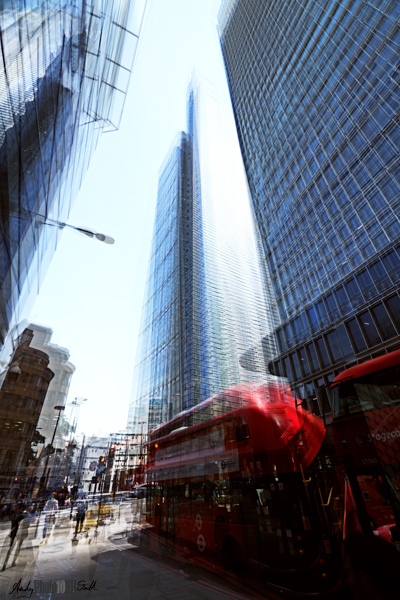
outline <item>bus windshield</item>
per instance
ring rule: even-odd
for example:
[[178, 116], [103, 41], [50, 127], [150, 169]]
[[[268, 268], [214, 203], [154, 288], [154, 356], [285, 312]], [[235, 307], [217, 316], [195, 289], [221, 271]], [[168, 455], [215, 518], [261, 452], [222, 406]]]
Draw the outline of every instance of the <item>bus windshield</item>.
[[332, 387], [333, 413], [333, 418], [345, 417], [363, 412], [366, 412], [394, 406], [400, 404], [400, 366], [396, 365], [391, 367], [356, 378], [344, 380], [337, 385]]

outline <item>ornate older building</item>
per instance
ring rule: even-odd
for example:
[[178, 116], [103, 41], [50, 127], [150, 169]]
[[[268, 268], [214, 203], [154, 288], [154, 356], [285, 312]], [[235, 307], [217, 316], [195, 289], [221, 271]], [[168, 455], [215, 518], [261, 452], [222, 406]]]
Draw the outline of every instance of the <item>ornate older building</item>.
[[32, 476], [28, 479], [29, 474], [27, 470], [29, 463], [34, 457], [39, 444], [45, 441], [37, 427], [49, 385], [55, 375], [49, 367], [49, 356], [45, 353], [30, 346], [34, 334], [32, 330], [25, 329], [17, 346], [0, 392], [0, 492], [6, 495], [13, 490], [31, 491], [35, 482]]

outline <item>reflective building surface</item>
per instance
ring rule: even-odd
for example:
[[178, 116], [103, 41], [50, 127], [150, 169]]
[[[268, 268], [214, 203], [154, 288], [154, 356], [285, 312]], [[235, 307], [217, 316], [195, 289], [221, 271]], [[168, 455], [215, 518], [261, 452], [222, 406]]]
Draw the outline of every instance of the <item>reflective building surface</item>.
[[297, 394], [317, 414], [330, 410], [330, 383], [343, 368], [398, 348], [400, 331], [400, 299], [398, 295], [400, 256], [400, 161], [400, 132], [398, 121], [400, 103], [399, 72], [399, 2], [393, 2], [275, 2], [228, 0], [222, 3], [219, 23], [221, 43], [243, 157], [279, 312], [280, 324], [276, 331], [278, 353], [270, 371], [289, 377]]
[[142, 425], [151, 429], [233, 384], [266, 380], [267, 364], [275, 352], [272, 330], [276, 322], [275, 307], [271, 301], [270, 286], [261, 256], [261, 246], [255, 226], [237, 141], [228, 131], [227, 119], [215, 94], [206, 84], [191, 86], [188, 93], [188, 133], [182, 133], [166, 159], [160, 173], [156, 214], [150, 263], [137, 356], [128, 428], [140, 433]]
[[[107, 219], [122, 227], [115, 257], [100, 256], [97, 280], [89, 278], [98, 265], [75, 272], [71, 287], [53, 284], [55, 304], [44, 303], [53, 328], [19, 319], [56, 246], [56, 239], [101, 132], [116, 128], [130, 70], [124, 58], [127, 49], [133, 57], [145, 2], [48, 0], [3, 2], [0, 15], [0, 164], [1, 171], [0, 310], [3, 348], [0, 359], [0, 598], [127, 600], [398, 600], [400, 593], [400, 130], [400, 5], [398, 0], [221, 0], [218, 31], [200, 25], [200, 12], [213, 1], [153, 0], [144, 20], [147, 38], [138, 54], [156, 104], [148, 93], [134, 102], [126, 140], [106, 147], [110, 170], [89, 186], [99, 213], [104, 202]], [[133, 283], [134, 263], [142, 269], [143, 247], [137, 241], [147, 189], [154, 189], [155, 214], [134, 369], [132, 357], [132, 324], [123, 309]], [[188, 90], [180, 59], [206, 53], [212, 85], [192, 77]], [[66, 348], [54, 342], [57, 318]], [[83, 281], [99, 281], [85, 297]], [[135, 202], [138, 220], [132, 223], [129, 203]], [[58, 303], [66, 295], [62, 316]]]
[[54, 374], [49, 367], [49, 358], [46, 353], [32, 348], [31, 343], [34, 335], [32, 330], [26, 329], [22, 335], [2, 387], [0, 403], [1, 411], [1, 449], [0, 460], [1, 468], [0, 473], [2, 494], [7, 493], [14, 489], [26, 488], [33, 489], [34, 479], [28, 477], [28, 469], [30, 462], [34, 459], [38, 444], [44, 440], [37, 428], [47, 391]]
[[1, 230], [0, 262], [1, 266], [0, 341], [2, 346], [10, 327], [20, 323], [35, 295], [56, 246], [60, 228], [67, 217], [101, 133], [117, 129], [120, 120], [145, 3], [120, 0], [113, 2], [74, 2], [70, 0], [22, 1], [7, 0], [0, 5], [1, 45], [0, 78], [0, 158]]
[[[54, 426], [58, 414], [54, 412], [55, 406], [61, 406], [66, 407], [71, 379], [75, 371], [75, 367], [69, 360], [69, 350], [51, 342], [53, 331], [49, 328], [32, 323], [28, 327], [34, 334], [31, 346], [46, 353], [50, 360], [49, 367], [52, 371], [54, 375], [46, 394], [45, 402], [43, 406], [38, 424], [41, 435], [45, 437], [48, 444], [51, 440], [54, 432]], [[53, 444], [61, 449], [65, 447], [69, 431], [68, 423], [60, 420], [54, 440]]]
[[70, 452], [69, 443], [73, 437], [73, 426], [64, 415], [70, 383], [75, 367], [70, 363], [68, 350], [50, 342], [53, 330], [36, 324], [28, 324], [19, 339], [7, 370], [2, 374], [4, 378], [1, 389], [0, 410], [2, 414], [1, 427], [2, 450], [0, 456], [1, 493], [15, 498], [21, 493], [36, 497], [46, 495], [48, 489], [57, 489], [59, 481], [63, 482]]

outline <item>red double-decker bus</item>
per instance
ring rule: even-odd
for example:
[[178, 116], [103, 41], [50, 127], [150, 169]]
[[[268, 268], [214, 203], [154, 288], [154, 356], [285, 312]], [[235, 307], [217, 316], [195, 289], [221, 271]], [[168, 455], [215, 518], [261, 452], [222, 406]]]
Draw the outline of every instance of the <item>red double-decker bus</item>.
[[184, 558], [234, 577], [244, 578], [258, 588], [309, 594], [333, 590], [340, 579], [344, 519], [346, 511], [346, 492], [338, 480], [336, 469], [325, 457], [329, 452], [323, 450], [326, 432], [323, 420], [297, 405], [285, 380], [273, 377], [267, 382], [234, 386], [194, 407], [151, 433], [148, 445], [147, 474], [146, 523], [141, 527], [140, 544], [153, 550]]
[[400, 550], [398, 535], [400, 531], [400, 361], [400, 349], [352, 367], [339, 374], [332, 383], [332, 431], [337, 455], [340, 457], [344, 476], [349, 480], [362, 529], [366, 532], [372, 532], [396, 544]]

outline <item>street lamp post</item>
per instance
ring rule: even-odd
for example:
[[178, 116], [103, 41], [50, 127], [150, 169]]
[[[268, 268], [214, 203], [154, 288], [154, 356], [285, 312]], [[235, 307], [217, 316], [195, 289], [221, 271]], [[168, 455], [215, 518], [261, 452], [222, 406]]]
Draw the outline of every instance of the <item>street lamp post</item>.
[[60, 405], [61, 406], [56, 406], [55, 405], [54, 410], [58, 410], [59, 412], [55, 428], [53, 433], [52, 440], [50, 445], [52, 448], [55, 437], [59, 421], [60, 417], [62, 411], [65, 410], [65, 407]]
[[79, 227], [55, 220], [35, 212], [27, 210], [22, 207], [22, 212], [31, 215], [35, 215], [38, 219], [36, 225], [38, 227], [42, 225], [57, 227], [63, 230], [65, 227], [73, 229], [89, 237], [94, 238], [100, 241], [111, 245], [115, 243], [115, 239], [110, 236], [100, 233], [94, 231], [85, 227]]
[[[43, 473], [44, 473], [44, 489], [46, 490], [47, 489], [48, 481], [50, 473], [50, 468], [47, 469], [49, 460], [51, 451], [53, 449], [53, 445], [58, 425], [61, 413], [66, 408], [63, 406], [56, 406], [55, 405], [54, 410], [58, 410], [59, 412], [56, 423], [51, 442], [47, 447], [47, 453], [45, 465]], [[47, 474], [46, 475], [46, 470], [47, 470]]]
[[141, 425], [141, 434], [140, 445], [139, 464], [139, 471], [140, 479], [141, 481], [141, 477], [142, 459], [142, 455], [143, 437], [143, 425], [147, 424], [146, 423], [146, 421], [145, 421], [138, 422], [138, 425]]

